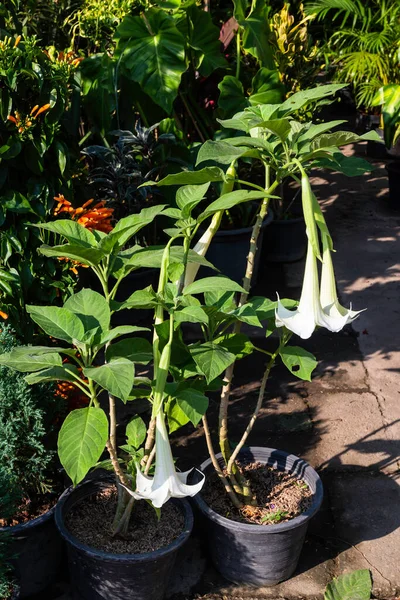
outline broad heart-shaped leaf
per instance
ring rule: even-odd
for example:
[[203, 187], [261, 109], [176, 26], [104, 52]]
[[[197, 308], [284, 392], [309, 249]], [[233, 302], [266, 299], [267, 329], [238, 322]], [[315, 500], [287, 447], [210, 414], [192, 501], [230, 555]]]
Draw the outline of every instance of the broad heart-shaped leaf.
[[119, 220], [117, 224], [109, 234], [100, 241], [99, 248], [106, 253], [110, 252], [115, 246], [122, 247], [139, 231], [144, 227], [152, 222], [164, 209], [166, 205], [158, 205], [151, 207], [142, 209], [140, 213], [127, 216]]
[[218, 107], [224, 111], [225, 118], [231, 117], [238, 112], [243, 110], [250, 105], [249, 101], [245, 95], [243, 86], [240, 80], [231, 75], [225, 75], [222, 81], [218, 85], [218, 89], [221, 91], [218, 99]]
[[204, 198], [207, 192], [210, 185], [210, 181], [200, 185], [189, 185], [180, 187], [177, 192], [176, 197], [176, 202], [178, 206], [186, 214], [183, 214], [184, 218], [189, 216], [194, 207]]
[[189, 347], [189, 351], [199, 370], [206, 378], [207, 382], [209, 383], [217, 377], [230, 365], [235, 361], [235, 355], [219, 345], [212, 342], [206, 342], [206, 343]]
[[69, 297], [63, 306], [78, 316], [84, 325], [86, 331], [100, 327], [102, 331], [108, 330], [110, 322], [110, 310], [106, 299], [100, 294], [90, 289], [85, 288]]
[[226, 177], [224, 171], [218, 167], [207, 167], [197, 171], [182, 171], [178, 173], [169, 175], [157, 182], [148, 182], [138, 187], [151, 184], [160, 186], [169, 185], [195, 185], [213, 182], [218, 182], [225, 181]]
[[249, 99], [250, 105], [269, 104], [277, 104], [283, 101], [285, 93], [285, 86], [280, 82], [279, 72], [275, 69], [269, 69], [262, 67], [255, 75], [252, 81], [252, 91]]
[[126, 435], [128, 444], [137, 450], [141, 446], [144, 441], [146, 437], [146, 428], [145, 424], [139, 415], [137, 415], [130, 420], [126, 428]]
[[199, 306], [188, 306], [174, 313], [174, 321], [177, 323], [187, 322], [196, 323], [201, 323], [208, 324], [209, 318], [206, 312]]
[[64, 422], [59, 433], [58, 444], [58, 450], [60, 461], [75, 486], [82, 481], [88, 472], [98, 461], [103, 451], [108, 438], [108, 421], [105, 413], [101, 408], [90, 407], [75, 410], [69, 413]]
[[269, 40], [271, 35], [268, 16], [269, 12], [268, 4], [263, 0], [253, 0], [251, 12], [244, 21], [238, 21], [244, 28], [242, 40], [243, 49], [257, 59], [260, 63], [260, 65], [269, 69], [274, 69], [273, 47]]
[[187, 295], [189, 294], [194, 295], [207, 292], [211, 292], [216, 290], [220, 291], [224, 291], [243, 292], [244, 290], [239, 284], [233, 281], [226, 277], [221, 276], [219, 277], [211, 277], [205, 278], [195, 281], [184, 288], [183, 295]]
[[298, 92], [289, 97], [279, 108], [279, 116], [287, 116], [299, 110], [308, 104], [333, 95], [338, 91], [346, 86], [348, 84], [331, 84], [327, 85], [322, 85], [311, 89]]
[[189, 18], [189, 44], [194, 51], [197, 58], [197, 68], [202, 76], [207, 77], [217, 68], [227, 68], [227, 63], [221, 51], [222, 47], [219, 38], [219, 28], [213, 24], [210, 12], [206, 12], [200, 7], [193, 4], [187, 10], [187, 14]]
[[237, 190], [224, 194], [220, 198], [209, 204], [205, 211], [199, 215], [198, 220], [200, 222], [204, 220], [216, 212], [223, 210], [227, 210], [237, 205], [242, 203], [256, 200], [260, 200], [267, 197], [271, 197], [266, 194], [266, 192], [260, 191]]
[[227, 334], [215, 339], [214, 342], [219, 345], [223, 347], [230, 352], [234, 354], [237, 359], [240, 359], [247, 355], [252, 354], [254, 347], [249, 338], [244, 334], [238, 333], [234, 334]]
[[63, 236], [68, 240], [69, 244], [86, 247], [97, 246], [96, 238], [89, 230], [73, 220], [62, 219], [54, 222], [39, 224], [35, 226]]
[[281, 359], [290, 372], [302, 380], [311, 381], [311, 375], [318, 363], [313, 355], [300, 347], [294, 346], [285, 346], [280, 353]]
[[55, 338], [64, 340], [70, 343], [82, 340], [85, 333], [84, 325], [77, 315], [65, 308], [50, 306], [37, 306], [27, 305], [26, 308], [32, 319], [49, 335]]
[[125, 358], [132, 362], [146, 364], [152, 360], [153, 356], [152, 346], [146, 339], [137, 337], [135, 338], [124, 339], [109, 346], [106, 353], [106, 357], [107, 361], [112, 361], [120, 357]]
[[250, 149], [247, 147], [237, 147], [223, 141], [215, 141], [207, 140], [200, 148], [197, 157], [196, 165], [209, 160], [215, 161], [221, 164], [229, 164], [244, 155]]
[[45, 352], [37, 354], [34, 346], [22, 346], [13, 348], [10, 352], [6, 353], [0, 355], [0, 364], [16, 370], [20, 372], [32, 372], [39, 371], [45, 368], [62, 365], [62, 360], [59, 354], [52, 349], [48, 348], [49, 352]]
[[117, 53], [122, 54], [122, 63], [126, 72], [131, 79], [139, 83], [144, 92], [168, 113], [171, 113], [173, 103], [177, 95], [181, 77], [186, 69], [185, 54], [185, 39], [176, 26], [175, 19], [164, 11], [159, 9], [148, 9], [140, 16], [126, 16], [117, 29], [116, 36], [118, 40]]
[[63, 257], [78, 261], [79, 262], [89, 266], [97, 266], [105, 255], [106, 254], [97, 248], [89, 248], [74, 244], [65, 244], [63, 245], [53, 246], [53, 247], [45, 245], [40, 246], [39, 252], [48, 257], [56, 257], [58, 258]]
[[123, 335], [127, 335], [127, 334], [145, 331], [149, 331], [149, 329], [145, 327], [135, 326], [118, 326], [104, 333], [100, 338], [99, 345], [103, 345]]
[[372, 587], [370, 571], [367, 569], [361, 569], [340, 576], [328, 584], [324, 596], [324, 600], [370, 600], [372, 591]]
[[191, 388], [180, 390], [178, 390], [176, 396], [177, 403], [179, 407], [195, 427], [198, 424], [203, 416], [207, 411], [209, 402], [207, 397], [197, 389]]
[[106, 364], [96, 367], [88, 367], [83, 370], [83, 374], [87, 377], [93, 380], [110, 393], [115, 396], [126, 402], [132, 389], [134, 380], [134, 364], [126, 358], [119, 357]]
[[38, 372], [32, 373], [24, 378], [28, 384], [34, 384], [45, 381], [66, 381], [74, 383], [76, 380], [72, 374], [72, 373], [79, 377], [79, 373], [78, 369], [73, 365], [68, 364], [61, 366], [55, 366], [47, 368]]

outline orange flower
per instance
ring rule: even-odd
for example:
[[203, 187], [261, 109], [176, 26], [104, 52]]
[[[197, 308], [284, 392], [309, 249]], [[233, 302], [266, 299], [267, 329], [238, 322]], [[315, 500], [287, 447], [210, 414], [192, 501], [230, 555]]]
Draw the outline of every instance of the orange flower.
[[21, 40], [21, 35], [18, 35], [16, 39], [14, 44], [14, 48], [16, 48], [17, 47]]
[[84, 227], [90, 230], [98, 230], [106, 233], [110, 232], [113, 228], [111, 221], [114, 209], [105, 207], [105, 201], [100, 201], [93, 206], [94, 199], [91, 199], [85, 202], [82, 206], [75, 209], [71, 206], [71, 204], [62, 194], [54, 198], [57, 202], [57, 205], [54, 210], [54, 216], [64, 212], [69, 213], [72, 219], [76, 221]]
[[50, 108], [51, 105], [50, 104], [46, 104], [39, 108], [39, 109], [36, 114], [34, 118], [36, 118], [42, 113], [46, 111]]
[[0, 310], [0, 317], [4, 319], [4, 320], [8, 319], [8, 314], [3, 311]]

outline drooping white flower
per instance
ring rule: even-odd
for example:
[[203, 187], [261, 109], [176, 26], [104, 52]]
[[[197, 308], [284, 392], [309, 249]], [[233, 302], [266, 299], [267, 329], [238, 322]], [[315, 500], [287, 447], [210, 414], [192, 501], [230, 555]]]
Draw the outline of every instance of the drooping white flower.
[[296, 310], [290, 310], [285, 308], [280, 301], [278, 296], [278, 304], [275, 314], [277, 327], [285, 327], [303, 339], [309, 339], [317, 326], [324, 327], [333, 332], [338, 332], [345, 326], [348, 321], [348, 315], [325, 312], [321, 306], [317, 260], [310, 242], [308, 244], [306, 263], [301, 296], [299, 304]]
[[137, 500], [143, 499], [150, 500], [155, 508], [160, 508], [171, 498], [181, 498], [196, 495], [201, 489], [204, 483], [205, 476], [202, 473], [202, 479], [199, 483], [190, 485], [186, 484], [188, 476], [192, 469], [186, 472], [180, 473], [176, 471], [168, 437], [163, 410], [160, 409], [156, 418], [156, 460], [155, 473], [154, 478], [144, 475], [138, 468], [136, 478], [136, 490], [134, 491], [124, 488]]
[[323, 236], [323, 261], [321, 278], [320, 301], [322, 308], [325, 314], [332, 318], [345, 318], [346, 320], [345, 325], [351, 322], [365, 309], [358, 311], [353, 311], [351, 303], [349, 310], [340, 305], [337, 295], [336, 283], [331, 254], [326, 236]]

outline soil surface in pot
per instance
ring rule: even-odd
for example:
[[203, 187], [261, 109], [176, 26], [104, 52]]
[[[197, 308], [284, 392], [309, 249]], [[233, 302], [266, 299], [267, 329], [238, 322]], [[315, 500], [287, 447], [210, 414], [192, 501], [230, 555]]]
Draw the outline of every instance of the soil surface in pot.
[[159, 522], [155, 511], [146, 501], [139, 501], [135, 502], [126, 539], [118, 537], [112, 537], [112, 526], [117, 504], [117, 492], [115, 487], [111, 487], [85, 498], [73, 507], [66, 517], [66, 525], [69, 531], [81, 542], [93, 548], [106, 552], [118, 554], [131, 554], [151, 552], [162, 548], [168, 545], [182, 533], [184, 526], [184, 516], [176, 505], [168, 503], [162, 507]]
[[50, 510], [57, 502], [59, 495], [49, 494], [43, 495], [37, 495], [36, 497], [24, 499], [18, 509], [17, 513], [12, 517], [8, 519], [0, 518], [0, 527], [14, 526], [25, 523], [41, 516]]
[[232, 520], [244, 523], [261, 525], [269, 525], [288, 521], [298, 516], [309, 508], [312, 502], [312, 492], [305, 482], [290, 474], [265, 465], [259, 462], [255, 462], [241, 467], [242, 473], [250, 483], [253, 492], [256, 498], [257, 506], [246, 506], [240, 509], [234, 507], [226, 494], [217, 474], [213, 472], [207, 476], [201, 494], [206, 503], [217, 513]]

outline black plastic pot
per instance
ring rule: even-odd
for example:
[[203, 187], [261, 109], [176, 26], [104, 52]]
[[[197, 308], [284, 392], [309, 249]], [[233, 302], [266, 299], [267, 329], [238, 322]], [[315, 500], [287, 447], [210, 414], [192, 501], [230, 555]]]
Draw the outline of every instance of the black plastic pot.
[[[312, 504], [308, 510], [290, 521], [271, 525], [257, 525], [242, 523], [230, 520], [218, 514], [207, 505], [199, 493], [194, 498], [194, 502], [206, 523], [210, 554], [216, 567], [225, 578], [236, 583], [257, 586], [272, 586], [290, 577], [296, 569], [309, 521], [319, 509], [323, 498], [322, 482], [314, 469], [304, 460], [279, 450], [259, 447], [252, 447], [241, 452], [239, 456], [242, 464], [257, 461], [294, 474], [302, 479], [308, 484], [314, 495]], [[212, 470], [211, 460], [207, 460], [201, 466], [201, 470], [206, 473]], [[222, 465], [221, 454], [218, 459]]]
[[[220, 270], [222, 274], [241, 284], [245, 273], [249, 248], [252, 227], [232, 230], [219, 230], [215, 235], [206, 254], [206, 259], [210, 261], [214, 266]], [[261, 248], [266, 227], [270, 225], [273, 219], [273, 214], [271, 209], [267, 215], [263, 222], [260, 232], [258, 242], [258, 247]], [[254, 285], [257, 281], [260, 258], [260, 253], [257, 251], [253, 271], [252, 284]], [[203, 267], [199, 271], [199, 278], [209, 276], [215, 275], [215, 272]]]
[[400, 161], [393, 161], [395, 162], [387, 163], [386, 168], [388, 173], [389, 189], [389, 204], [391, 208], [396, 210], [400, 210]]
[[[63, 556], [63, 541], [56, 527], [54, 519], [55, 506], [41, 516], [26, 523], [9, 527], [0, 528], [0, 533], [6, 533], [11, 537], [10, 548], [11, 563], [15, 570], [15, 574], [19, 587], [19, 592], [18, 598], [26, 598], [42, 592], [56, 581], [59, 573]], [[60, 497], [65, 498], [66, 492]]]
[[277, 263], [292, 262], [300, 260], [305, 256], [307, 245], [307, 240], [305, 222], [303, 216], [293, 218], [278, 220], [274, 220], [268, 229], [267, 233], [264, 237], [262, 251], [262, 257], [264, 261]]
[[83, 499], [110, 485], [108, 481], [89, 481], [75, 488], [68, 497], [63, 499], [57, 506], [55, 518], [58, 529], [67, 543], [70, 574], [74, 600], [142, 600], [161, 600], [164, 596], [169, 577], [179, 549], [188, 539], [193, 527], [193, 515], [190, 505], [187, 500], [170, 500], [178, 505], [184, 514], [185, 522], [183, 532], [171, 544], [164, 548], [150, 553], [136, 554], [116, 554], [103, 552], [83, 544], [72, 535], [65, 526], [65, 517], [71, 509]]

